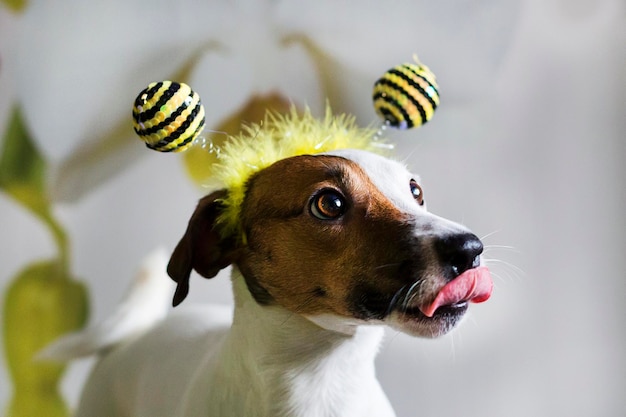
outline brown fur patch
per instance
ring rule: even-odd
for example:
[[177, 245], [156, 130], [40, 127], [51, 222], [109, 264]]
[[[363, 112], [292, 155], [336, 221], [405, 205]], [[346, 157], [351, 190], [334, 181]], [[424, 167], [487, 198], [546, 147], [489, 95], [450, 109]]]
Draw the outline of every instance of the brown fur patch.
[[[366, 294], [354, 288], [376, 288], [377, 294], [386, 294], [379, 302], [388, 304], [390, 296], [416, 277], [400, 276], [414, 257], [415, 242], [407, 242], [411, 235], [408, 216], [397, 209], [374, 185], [359, 165], [342, 157], [321, 155], [313, 156], [306, 155], [279, 161], [255, 175], [249, 182], [247, 194], [242, 209], [242, 225], [248, 243], [241, 250], [237, 264], [250, 286], [263, 288], [279, 304], [299, 314], [313, 314], [330, 313], [353, 317], [359, 300], [354, 300], [355, 294]], [[319, 192], [326, 189], [336, 190], [345, 197], [346, 213], [336, 220], [320, 220], [310, 213], [311, 200]], [[411, 190], [407, 182], [407, 194]], [[390, 246], [389, 241], [398, 243]]]

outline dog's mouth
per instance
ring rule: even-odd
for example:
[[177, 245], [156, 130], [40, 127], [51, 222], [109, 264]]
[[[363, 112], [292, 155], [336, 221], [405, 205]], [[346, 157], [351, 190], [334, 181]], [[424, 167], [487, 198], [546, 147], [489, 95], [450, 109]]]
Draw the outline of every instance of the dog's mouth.
[[427, 317], [433, 317], [439, 308], [450, 307], [466, 304], [469, 302], [480, 303], [489, 299], [491, 295], [493, 284], [489, 271], [487, 267], [482, 266], [467, 270], [441, 288], [432, 302], [422, 304], [418, 305], [419, 310]]
[[469, 306], [469, 302], [462, 302], [440, 307], [429, 317], [423, 314], [419, 308], [409, 308], [400, 312], [396, 322], [392, 326], [406, 333], [416, 336], [431, 338], [435, 338], [443, 335], [447, 333], [457, 325], [464, 316], [467, 311]]
[[400, 326], [406, 331], [423, 336], [434, 337], [447, 333], [463, 316], [467, 310], [470, 303], [480, 303], [486, 301], [490, 298], [493, 286], [489, 270], [485, 267], [478, 267], [466, 271], [440, 289], [432, 301], [423, 302], [403, 308], [397, 311]]
[[443, 305], [438, 308], [429, 316], [425, 315], [419, 307], [410, 307], [402, 310], [402, 314], [408, 316], [418, 319], [428, 320], [432, 319], [436, 319], [462, 314], [466, 311], [470, 303], [466, 301], [461, 301], [456, 303], [448, 305]]

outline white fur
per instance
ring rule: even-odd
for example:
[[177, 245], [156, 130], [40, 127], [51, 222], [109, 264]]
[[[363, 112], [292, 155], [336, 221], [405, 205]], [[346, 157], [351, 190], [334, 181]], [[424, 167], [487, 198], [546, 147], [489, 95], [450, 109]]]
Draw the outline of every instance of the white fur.
[[321, 328], [303, 317], [295, 315], [280, 307], [261, 307], [251, 297], [239, 272], [233, 267], [232, 279], [235, 296], [235, 311], [231, 326], [232, 309], [218, 306], [187, 306], [175, 311], [144, 335], [121, 344], [101, 359], [89, 379], [76, 414], [80, 417], [166, 417], [246, 416], [251, 417], [298, 416], [307, 417], [327, 416], [346, 417], [359, 416], [386, 417], [394, 414], [375, 376], [374, 359], [384, 331], [381, 326], [361, 326], [350, 336]]
[[368, 175], [370, 179], [378, 189], [382, 191], [388, 199], [400, 209], [408, 213], [424, 212], [424, 210], [415, 204], [413, 197], [407, 191], [407, 184], [412, 178], [419, 182], [419, 176], [410, 173], [404, 165], [397, 161], [391, 160], [369, 152], [358, 150], [349, 149], [347, 150], [340, 150], [328, 153], [330, 155], [339, 156], [353, 161], [360, 165]]

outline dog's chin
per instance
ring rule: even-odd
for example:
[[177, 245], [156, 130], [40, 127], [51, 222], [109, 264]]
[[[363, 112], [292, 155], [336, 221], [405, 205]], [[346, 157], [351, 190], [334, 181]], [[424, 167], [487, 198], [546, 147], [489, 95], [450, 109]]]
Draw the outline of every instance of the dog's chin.
[[358, 318], [349, 318], [330, 313], [326, 314], [304, 316], [311, 322], [324, 329], [352, 336], [360, 326], [379, 325], [385, 325], [412, 336], [427, 338], [436, 338], [444, 335], [450, 331], [461, 321], [468, 309], [468, 302], [462, 302], [457, 304], [442, 306], [435, 311], [432, 317], [428, 317], [416, 307], [411, 307], [402, 310], [398, 309], [393, 311], [383, 320], [366, 320]]
[[438, 307], [432, 317], [428, 317], [421, 312], [417, 307], [412, 307], [402, 311], [398, 310], [392, 312], [385, 321], [390, 327], [412, 336], [431, 338], [435, 338], [444, 335], [454, 328], [461, 320], [467, 311], [468, 307], [468, 302], [464, 302], [456, 304]]

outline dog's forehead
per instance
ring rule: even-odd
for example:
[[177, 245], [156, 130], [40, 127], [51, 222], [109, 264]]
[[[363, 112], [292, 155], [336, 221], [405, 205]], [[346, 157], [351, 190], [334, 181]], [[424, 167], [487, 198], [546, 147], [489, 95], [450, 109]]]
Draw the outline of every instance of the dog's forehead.
[[359, 165], [379, 191], [393, 203], [396, 207], [405, 212], [414, 212], [417, 207], [410, 189], [410, 180], [415, 179], [419, 184], [420, 180], [419, 177], [411, 173], [404, 165], [397, 161], [366, 151], [350, 149], [346, 149], [325, 153], [328, 155], [341, 157], [349, 160]]

